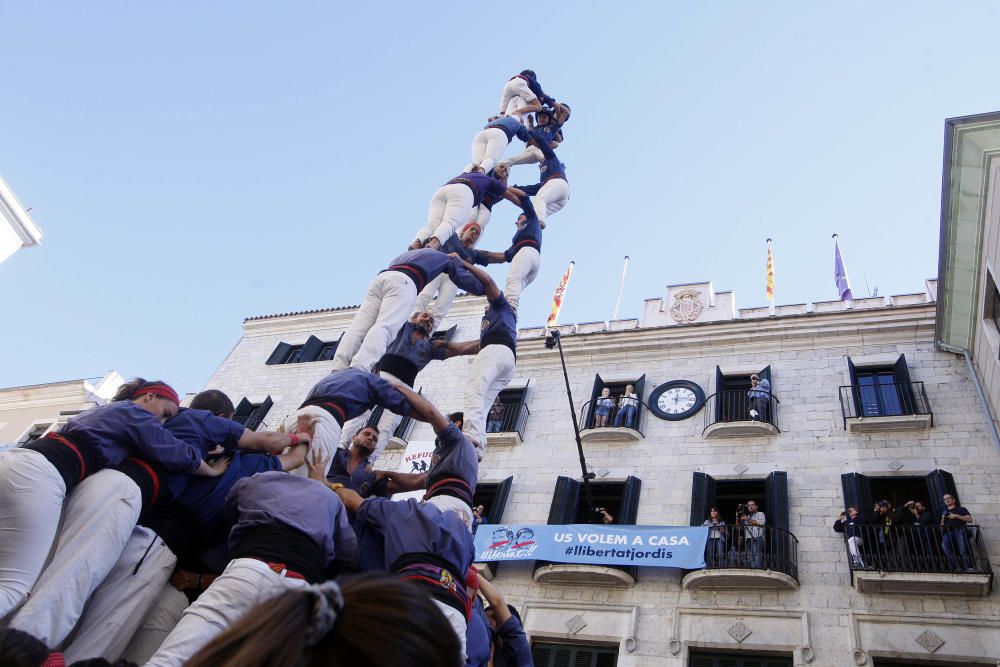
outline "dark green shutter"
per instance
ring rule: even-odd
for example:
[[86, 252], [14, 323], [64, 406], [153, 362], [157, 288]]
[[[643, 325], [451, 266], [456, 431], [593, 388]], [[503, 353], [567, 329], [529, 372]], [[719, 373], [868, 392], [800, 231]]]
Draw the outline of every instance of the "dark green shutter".
[[930, 503], [936, 519], [940, 519], [946, 507], [943, 500], [943, 495], [947, 493], [953, 495], [956, 500], [956, 504], [960, 505], [960, 499], [958, 495], [952, 474], [940, 469], [936, 469], [926, 476]]
[[708, 517], [710, 508], [714, 505], [716, 496], [716, 482], [711, 476], [700, 472], [694, 472], [693, 475], [690, 526], [701, 526]]
[[870, 483], [865, 475], [858, 473], [847, 473], [841, 475], [845, 510], [850, 506], [856, 507], [862, 517], [871, 517], [874, 504]]
[[716, 366], [715, 379], [715, 422], [719, 422], [723, 421], [723, 403], [724, 405], [723, 392], [725, 387], [724, 376], [719, 366]]
[[292, 345], [280, 341], [266, 362], [267, 365], [278, 365], [284, 363], [284, 362], [292, 348]]
[[767, 524], [785, 530], [789, 530], [789, 511], [787, 481], [787, 473], [783, 471], [774, 471], [766, 477], [765, 496]]
[[854, 405], [854, 416], [859, 417], [863, 416], [860, 396], [860, 390], [857, 378], [856, 368], [850, 357], [847, 357], [847, 362], [849, 371], [851, 399]]
[[300, 353], [300, 362], [312, 362], [318, 360], [321, 351], [325, 343], [314, 335], [310, 335], [305, 344], [304, 344]]
[[558, 476], [547, 524], [552, 525], [562, 525], [576, 523], [577, 511], [579, 504], [581, 482], [565, 476]]
[[590, 401], [587, 411], [582, 420], [582, 429], [594, 428], [596, 401], [601, 394], [606, 385], [600, 375], [596, 373]]
[[762, 380], [766, 379], [770, 386], [770, 391], [774, 394], [774, 384], [771, 375], [771, 369], [770, 365], [768, 365], [758, 373], [759, 378]]
[[498, 484], [492, 504], [488, 515], [486, 518], [486, 523], [493, 524], [501, 524], [505, 508], [509, 497], [513, 479], [512, 475]]
[[901, 414], [916, 414], [916, 403], [914, 397], [913, 389], [905, 357], [902, 353], [899, 358], [893, 366], [893, 371], [898, 392], [901, 410]]

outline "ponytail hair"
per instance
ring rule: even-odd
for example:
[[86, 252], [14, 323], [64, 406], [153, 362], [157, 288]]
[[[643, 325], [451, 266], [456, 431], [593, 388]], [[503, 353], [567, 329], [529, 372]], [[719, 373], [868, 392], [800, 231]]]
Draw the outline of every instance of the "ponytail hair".
[[424, 591], [414, 584], [385, 575], [366, 574], [341, 578], [337, 581], [284, 592], [255, 606], [228, 629], [205, 646], [187, 663], [187, 667], [380, 667], [387, 664], [396, 667], [460, 667], [461, 655], [459, 640], [448, 621]]
[[147, 381], [143, 378], [137, 377], [131, 381], [122, 385], [115, 394], [111, 400], [114, 402], [133, 400], [144, 394], [151, 394], [164, 399], [169, 400], [179, 405], [179, 397], [174, 389], [161, 380]]

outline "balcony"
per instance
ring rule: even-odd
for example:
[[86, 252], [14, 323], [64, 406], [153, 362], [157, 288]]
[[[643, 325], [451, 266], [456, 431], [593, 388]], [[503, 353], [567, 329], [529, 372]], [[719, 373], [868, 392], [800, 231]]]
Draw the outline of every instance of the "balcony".
[[[709, 539], [706, 549], [706, 569], [689, 572], [682, 580], [682, 590], [797, 590], [799, 586], [797, 575], [797, 539], [790, 531], [770, 526], [726, 526], [722, 541]], [[756, 538], [747, 533], [752, 530], [757, 534]]]
[[488, 446], [501, 445], [516, 445], [523, 442], [523, 435], [526, 421], [531, 412], [523, 401], [516, 403], [501, 403], [498, 410], [491, 409], [487, 417], [486, 429], [487, 433], [487, 442]]
[[704, 410], [704, 421], [703, 437], [708, 438], [719, 438], [769, 436], [779, 434], [778, 417], [780, 402], [777, 397], [769, 393], [765, 396], [751, 398], [746, 390], [726, 390], [715, 393], [707, 398]]
[[845, 431], [852, 433], [871, 433], [910, 430], [925, 430], [933, 426], [933, 415], [926, 394], [923, 382], [895, 382], [875, 383], [870, 382], [839, 387], [839, 395]]
[[596, 401], [592, 400], [585, 403], [581, 408], [579, 418], [581, 427], [580, 436], [582, 441], [587, 442], [622, 443], [635, 442], [645, 437], [640, 429], [645, 410], [644, 404], [640, 401], [630, 409], [623, 409], [615, 405], [611, 407], [610, 414], [603, 420], [596, 413]]
[[892, 525], [887, 533], [883, 525], [858, 525], [846, 528], [845, 544], [852, 575], [852, 582], [860, 593], [898, 595], [987, 597], [992, 589], [993, 573], [980, 525], [957, 527]]
[[536, 565], [533, 575], [533, 580], [540, 584], [581, 585], [589, 587], [610, 588], [630, 588], [635, 585], [637, 577], [637, 568], [625, 566], [607, 566], [584, 564], [572, 564], [545, 562], [540, 562]]

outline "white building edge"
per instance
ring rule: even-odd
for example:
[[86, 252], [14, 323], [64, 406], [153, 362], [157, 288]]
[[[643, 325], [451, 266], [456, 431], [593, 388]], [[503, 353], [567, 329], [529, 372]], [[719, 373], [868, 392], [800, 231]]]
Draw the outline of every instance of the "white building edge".
[[39, 245], [43, 236], [42, 231], [32, 220], [28, 212], [20, 202], [6, 181], [0, 175], [0, 262], [2, 262], [19, 250], [23, 248]]

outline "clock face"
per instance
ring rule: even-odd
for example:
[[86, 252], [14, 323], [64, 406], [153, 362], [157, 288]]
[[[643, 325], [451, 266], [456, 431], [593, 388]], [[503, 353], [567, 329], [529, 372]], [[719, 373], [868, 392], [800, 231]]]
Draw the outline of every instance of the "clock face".
[[685, 412], [693, 408], [697, 401], [696, 395], [694, 391], [686, 387], [673, 387], [661, 394], [656, 403], [660, 410], [668, 414], [675, 415]]
[[693, 382], [684, 380], [673, 380], [658, 386], [652, 393], [650, 399], [650, 406], [654, 414], [662, 419], [674, 421], [688, 418], [698, 412], [704, 404], [705, 400], [704, 392], [699, 385]]

